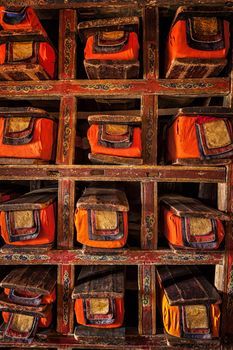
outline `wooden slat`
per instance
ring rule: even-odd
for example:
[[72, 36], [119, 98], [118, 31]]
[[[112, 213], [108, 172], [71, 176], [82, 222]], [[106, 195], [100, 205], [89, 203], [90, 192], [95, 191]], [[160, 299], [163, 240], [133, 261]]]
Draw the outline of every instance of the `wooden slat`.
[[79, 199], [76, 205], [77, 208], [82, 209], [107, 210], [118, 211], [129, 211], [129, 206], [127, 198], [124, 192], [116, 189], [106, 188], [99, 188], [89, 187], [91, 188], [86, 188], [83, 194]]
[[87, 267], [82, 267], [81, 271], [76, 282], [76, 286], [73, 291], [72, 296], [73, 299], [88, 297], [105, 297], [120, 298], [124, 296], [124, 270], [120, 267], [94, 266], [85, 266]]
[[201, 273], [195, 266], [161, 266], [157, 268], [157, 272], [159, 281], [163, 288], [166, 296], [170, 305], [183, 305], [203, 303], [221, 303], [221, 298], [217, 291]]
[[0, 210], [6, 211], [13, 210], [25, 210], [42, 209], [54, 202], [57, 196], [57, 189], [55, 188], [50, 188], [44, 189], [45, 188], [37, 190], [30, 192], [29, 192], [21, 196], [1, 204], [0, 205]]
[[54, 288], [56, 284], [56, 271], [51, 267], [43, 267], [35, 266], [33, 267], [15, 268], [0, 282], [0, 286], [4, 288], [17, 289], [17, 288], [22, 290], [29, 291], [41, 294], [46, 295], [50, 294]]
[[176, 195], [171, 195], [169, 196], [162, 196], [160, 199], [160, 203], [168, 208], [176, 215], [180, 217], [181, 216], [189, 216], [193, 217], [194, 216], [212, 218], [216, 218], [229, 221], [230, 220], [230, 216], [225, 213], [222, 212], [213, 208], [207, 206], [198, 200], [193, 198]]

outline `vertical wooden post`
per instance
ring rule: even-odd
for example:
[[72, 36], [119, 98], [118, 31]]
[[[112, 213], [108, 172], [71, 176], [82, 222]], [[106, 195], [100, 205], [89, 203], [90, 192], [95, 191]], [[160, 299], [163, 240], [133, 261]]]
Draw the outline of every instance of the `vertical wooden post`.
[[[225, 247], [225, 262], [224, 266], [223, 283], [222, 285], [223, 291], [222, 320], [222, 336], [226, 338], [230, 335], [232, 338], [233, 332], [233, 243], [232, 226], [232, 222], [228, 222], [226, 226]], [[226, 195], [227, 210], [229, 213], [233, 213], [233, 163], [227, 167], [227, 197]]]
[[144, 74], [143, 73], [144, 79], [154, 79], [159, 77], [159, 52], [158, 48], [159, 42], [159, 13], [158, 7], [153, 6], [151, 7], [144, 7], [143, 12], [143, 52]]
[[158, 97], [153, 95], [143, 95], [141, 99], [142, 123], [142, 139], [143, 151], [142, 149], [143, 156], [143, 160], [144, 164], [148, 164], [155, 165], [157, 162], [157, 141], [158, 107]]
[[142, 181], [141, 184], [141, 201], [142, 205], [141, 222], [141, 249], [157, 249], [157, 240], [158, 242], [157, 235], [158, 219], [157, 196], [157, 183], [153, 181]]
[[[59, 79], [68, 80], [76, 78], [76, 65], [77, 67], [76, 47], [77, 11], [70, 9], [60, 10], [59, 25]], [[75, 97], [70, 96], [66, 96], [61, 99], [58, 134], [58, 139], [56, 163], [69, 165], [74, 163], [75, 150], [76, 118], [77, 102]], [[73, 332], [74, 318], [73, 302], [71, 298], [71, 294], [74, 287], [75, 267], [71, 265], [58, 265], [57, 290], [57, 332], [61, 333], [65, 335]], [[67, 179], [62, 179], [58, 181], [58, 231], [57, 244], [58, 248], [68, 249], [73, 247], [74, 222], [73, 224], [75, 189], [75, 181]]]
[[74, 314], [73, 301], [71, 298], [71, 294], [73, 290], [74, 286], [75, 272], [75, 267], [71, 265], [58, 265], [57, 288], [58, 294], [57, 307], [57, 332], [66, 335], [73, 332], [74, 320]]
[[57, 147], [57, 151], [56, 164], [73, 164], [75, 155], [75, 147], [76, 125], [76, 115], [77, 105], [76, 98], [67, 96], [61, 99], [60, 110], [59, 124], [58, 135], [58, 139], [59, 141]]
[[77, 14], [76, 10], [69, 9], [60, 10], [59, 25], [59, 79], [64, 80], [75, 79], [76, 75], [76, 70], [77, 62], [76, 55], [76, 41], [77, 19]]
[[73, 247], [74, 231], [74, 217], [75, 195], [75, 181], [67, 179], [62, 179], [58, 181], [58, 224], [57, 249], [68, 249]]
[[156, 295], [155, 270], [155, 266], [145, 265], [139, 265], [138, 268], [138, 278], [139, 300], [139, 322], [138, 331], [140, 335], [156, 335]]

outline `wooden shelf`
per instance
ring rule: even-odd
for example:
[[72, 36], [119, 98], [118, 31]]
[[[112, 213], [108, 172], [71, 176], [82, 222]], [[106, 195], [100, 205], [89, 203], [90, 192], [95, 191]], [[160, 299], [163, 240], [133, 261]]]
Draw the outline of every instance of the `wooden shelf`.
[[[133, 350], [150, 349], [162, 350], [167, 349], [173, 349], [167, 345], [166, 340], [164, 334], [159, 334], [151, 337], [147, 336], [138, 336], [135, 330], [130, 329], [129, 332], [134, 332], [127, 335], [125, 339], [121, 344], [118, 338], [115, 342], [113, 338], [111, 345], [107, 340], [105, 343], [99, 339], [92, 344], [88, 343], [87, 337], [84, 338], [77, 341], [74, 339], [73, 335], [63, 336], [55, 333], [47, 334], [42, 334], [38, 335], [36, 340], [34, 341], [32, 345], [27, 345], [27, 348], [52, 348], [58, 346], [61, 348], [65, 348], [86, 349], [117, 349], [129, 349]], [[194, 348], [202, 350], [204, 345], [206, 350], [212, 350], [214, 349], [219, 350], [219, 344], [216, 348], [213, 341], [213, 344], [209, 343], [209, 345], [203, 344], [198, 347]], [[20, 347], [22, 346], [9, 342], [4, 342], [4, 343], [0, 341], [0, 348], [2, 344], [6, 348], [10, 347], [14, 344], [14, 347]], [[223, 345], [222, 349], [226, 350], [231, 349], [230, 345]]]
[[19, 179], [30, 180], [41, 180], [45, 179], [50, 180], [57, 180], [66, 178], [77, 181], [135, 181], [152, 180], [160, 182], [167, 182], [171, 181], [180, 182], [203, 182], [222, 183], [226, 182], [226, 168], [222, 166], [217, 167], [215, 166], [161, 166], [118, 166], [116, 171], [116, 166], [98, 165], [100, 166], [90, 165], [33, 165], [29, 166], [11, 165], [0, 165], [0, 180], [15, 180]]
[[[125, 0], [99, 0], [97, 3], [96, 0], [82, 0], [77, 2], [76, 0], [26, 0], [22, 2], [24, 6], [33, 6], [36, 8], [42, 8], [40, 9], [47, 8], [59, 8], [57, 9], [64, 8], [86, 8], [96, 6], [94, 7], [111, 6], [121, 6], [130, 7], [141, 6], [145, 5], [151, 6], [155, 5], [160, 6], [173, 6], [186, 5], [190, 5], [190, 0], [132, 0], [129, 4], [129, 1]], [[231, 2], [224, 0], [202, 0], [202, 5], [206, 4], [207, 5], [225, 5], [230, 11], [231, 7]], [[15, 6], [15, 1], [13, 0], [7, 0], [8, 6]], [[196, 4], [200, 5], [200, 0], [193, 0], [192, 5]]]
[[147, 94], [169, 96], [191, 96], [195, 97], [218, 96], [227, 96], [230, 92], [230, 78], [207, 78], [205, 79], [152, 79], [148, 80], [144, 79], [132, 80], [61, 80], [17, 82], [12, 81], [6, 82], [0, 82], [0, 97], [10, 99], [23, 99], [27, 98], [42, 99], [58, 99], [67, 96], [91, 97], [102, 96], [114, 97], [122, 96], [124, 99], [127, 93], [127, 98], [139, 98], [143, 94]]
[[[159, 140], [158, 126], [164, 116], [171, 116], [180, 108], [180, 104], [160, 105], [162, 96], [180, 97], [182, 102], [183, 97], [220, 97], [226, 107], [232, 107], [232, 77], [225, 77], [198, 79], [162, 79], [162, 70], [158, 66], [160, 59], [159, 44], [161, 25], [161, 15], [171, 13], [180, 5], [190, 5], [190, 0], [94, 0], [25, 0], [16, 5], [35, 7], [43, 20], [57, 20], [57, 32], [54, 37], [59, 51], [58, 66], [58, 80], [40, 81], [0, 82], [0, 100], [5, 101], [17, 100], [28, 101], [39, 105], [39, 100], [55, 101], [54, 114], [58, 121], [58, 144], [55, 164], [45, 165], [0, 165], [0, 181], [23, 180], [34, 182], [30, 184], [40, 187], [40, 180], [58, 181], [57, 249], [47, 251], [37, 251], [23, 252], [19, 250], [6, 251], [0, 250], [0, 266], [25, 265], [55, 265], [57, 269], [57, 307], [54, 319], [58, 333], [39, 333], [31, 345], [26, 344], [26, 348], [89, 349], [161, 350], [169, 349], [164, 336], [156, 323], [156, 265], [212, 265], [211, 270], [215, 270], [215, 277], [220, 280], [223, 294], [222, 321], [222, 335], [224, 339], [228, 331], [229, 315], [233, 315], [232, 301], [233, 289], [232, 259], [233, 243], [232, 226], [231, 222], [226, 224], [226, 237], [223, 249], [209, 252], [197, 252], [189, 250], [175, 251], [168, 249], [158, 249], [158, 196], [163, 185], [158, 183], [174, 182], [199, 183], [215, 183], [214, 189], [220, 193], [218, 200], [221, 208], [230, 214], [233, 210], [233, 164], [202, 166], [181, 166], [157, 165], [157, 151]], [[138, 294], [138, 329], [127, 329], [127, 336], [123, 345], [112, 339], [94, 341], [86, 337], [77, 342], [73, 335], [75, 324], [73, 302], [70, 297], [75, 283], [75, 275], [80, 265], [116, 265], [137, 266], [138, 277], [136, 283]], [[87, 252], [74, 247], [74, 211], [78, 181], [140, 182], [138, 193], [141, 203], [140, 212], [141, 216], [140, 237], [140, 249], [124, 249], [118, 252], [100, 254]], [[74, 165], [76, 126], [88, 117], [88, 110], [79, 108], [79, 99], [94, 99], [95, 97], [131, 99], [137, 100], [136, 114], [142, 116], [142, 137], [144, 166]], [[142, 24], [140, 41], [141, 49], [141, 79], [133, 80], [96, 80], [78, 79], [81, 75], [77, 67], [77, 57], [80, 49], [77, 43], [77, 24], [83, 14], [88, 17], [89, 11], [99, 14], [103, 6], [107, 10], [108, 16], [111, 12], [140, 15]], [[224, 0], [202, 0], [201, 5], [221, 5], [221, 10], [233, 11], [233, 4]], [[22, 348], [25, 344], [0, 340], [0, 348]], [[7, 0], [7, 6], [15, 6], [15, 0]], [[211, 350], [216, 348], [214, 344], [204, 347]], [[193, 0], [192, 4], [200, 5], [200, 0]], [[135, 270], [132, 266], [127, 269]]]
[[167, 264], [172, 265], [185, 264], [208, 265], [223, 264], [224, 256], [224, 251], [205, 252], [183, 251], [177, 253], [169, 249], [147, 250], [134, 250], [127, 249], [120, 253], [111, 253], [113, 254], [105, 253], [104, 255], [83, 253], [82, 249], [65, 250], [51, 250], [47, 252], [28, 253], [16, 252], [8, 253], [0, 252], [0, 264], [3, 265], [48, 264], [61, 265], [65, 264], [67, 265], [71, 264], [76, 265], [132, 265], [160, 265]]

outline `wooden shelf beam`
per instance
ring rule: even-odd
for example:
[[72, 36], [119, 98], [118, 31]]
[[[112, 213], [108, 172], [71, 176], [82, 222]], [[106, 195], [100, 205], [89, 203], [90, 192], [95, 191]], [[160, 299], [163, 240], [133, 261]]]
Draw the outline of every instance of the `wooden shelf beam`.
[[0, 170], [0, 180], [19, 180], [23, 178], [25, 180], [57, 180], [65, 178], [78, 181], [136, 181], [151, 180], [159, 182], [198, 182], [222, 183], [226, 182], [226, 168], [222, 166], [217, 167], [195, 166], [119, 166], [116, 171], [116, 166], [109, 166], [65, 165], [41, 165], [26, 167], [28, 166], [10, 165], [1, 165]]
[[16, 82], [12, 81], [4, 82], [0, 82], [0, 98], [17, 99], [58, 99], [67, 95], [94, 98], [102, 96], [110, 97], [135, 98], [139, 98], [144, 94], [150, 94], [168, 96], [187, 96], [196, 97], [219, 96], [225, 96], [229, 94], [230, 90], [230, 78], [207, 78], [205, 79], [177, 79], [125, 80], [62, 80]]
[[55, 249], [45, 252], [28, 253], [20, 252], [5, 253], [1, 250], [0, 257], [0, 265], [28, 265], [26, 264], [34, 265], [38, 264], [59, 265], [65, 264], [66, 265], [72, 264], [77, 265], [141, 265], [145, 264], [148, 265], [161, 265], [165, 264], [174, 265], [183, 265], [181, 264], [189, 265], [193, 264], [202, 265], [210, 265], [223, 264], [224, 252], [220, 251], [208, 252], [196, 252], [187, 250], [177, 253], [169, 249], [145, 250], [125, 249], [123, 252], [100, 255], [102, 254], [84, 254], [82, 250], [77, 248], [72, 250], [57, 250]]

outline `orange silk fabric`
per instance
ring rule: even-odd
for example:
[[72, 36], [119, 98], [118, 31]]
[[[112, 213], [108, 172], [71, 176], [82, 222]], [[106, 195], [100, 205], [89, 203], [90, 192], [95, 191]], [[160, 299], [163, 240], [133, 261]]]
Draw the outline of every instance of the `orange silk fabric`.
[[[39, 318], [38, 326], [42, 328], [46, 328], [49, 327], [52, 321], [52, 311], [50, 308], [46, 313], [46, 317], [43, 317]], [[9, 318], [10, 314], [9, 312], [4, 312], [6, 311], [2, 312], [2, 316], [5, 323], [7, 323]]]
[[128, 148], [109, 148], [98, 144], [99, 125], [95, 124], [92, 124], [88, 130], [87, 135], [91, 148], [91, 152], [95, 154], [103, 154], [115, 156], [134, 157], [141, 157], [142, 152], [141, 139], [141, 128], [137, 127], [133, 129], [133, 140], [132, 145]]
[[[177, 306], [173, 306], [169, 305], [168, 301], [164, 292], [162, 291], [161, 296], [162, 294], [161, 304], [162, 302], [162, 314], [163, 322], [165, 330], [168, 334], [173, 336], [180, 337], [180, 314], [179, 307]], [[220, 317], [220, 310], [219, 305], [215, 304], [211, 304], [211, 332], [213, 337], [219, 337]]]
[[123, 247], [126, 243], [127, 242], [128, 230], [128, 216], [127, 212], [123, 212], [123, 218], [124, 234], [123, 238], [119, 239], [115, 241], [104, 241], [90, 240], [88, 237], [88, 211], [84, 209], [76, 209], [75, 216], [75, 224], [77, 232], [77, 241], [85, 245], [98, 248], [119, 248]]
[[53, 146], [54, 140], [54, 123], [51, 119], [37, 118], [35, 122], [34, 128], [34, 132], [33, 137], [30, 143], [23, 145], [9, 145], [1, 143], [3, 139], [4, 123], [4, 118], [0, 118], [0, 157], [24, 158], [28, 158], [46, 160], [50, 160], [52, 155]]
[[136, 33], [132, 31], [129, 35], [129, 39], [127, 43], [119, 52], [113, 53], [94, 53], [93, 50], [94, 36], [92, 36], [88, 37], [84, 51], [84, 55], [85, 59], [89, 60], [93, 59], [100, 60], [137, 60], [138, 58], [139, 46], [138, 37]]
[[40, 210], [40, 232], [37, 238], [30, 240], [20, 241], [14, 242], [10, 242], [8, 237], [8, 233], [6, 223], [5, 212], [1, 212], [0, 214], [0, 218], [1, 234], [6, 244], [13, 245], [21, 246], [38, 245], [51, 243], [54, 241], [55, 235], [55, 204], [52, 204], [47, 207], [43, 209]]
[[229, 41], [230, 37], [229, 26], [229, 22], [224, 21], [224, 32], [225, 48], [220, 50], [211, 51], [201, 50], [194, 49], [188, 46], [186, 35], [186, 20], [178, 20], [175, 24], [171, 29], [169, 35], [167, 43], [167, 51], [166, 49], [167, 57], [167, 70], [168, 70], [173, 60], [179, 58], [189, 58], [210, 59], [226, 58], [227, 54], [228, 54], [230, 42]]
[[113, 324], [105, 325], [99, 325], [87, 324], [85, 319], [83, 307], [83, 300], [81, 299], [76, 299], [75, 302], [75, 307], [74, 305], [75, 311], [76, 319], [79, 324], [91, 327], [100, 328], [114, 328], [121, 327], [123, 323], [124, 319], [124, 299], [122, 298], [116, 298], [115, 301], [115, 311], [116, 315], [115, 320]]
[[[42, 296], [41, 304], [49, 304], [53, 303], [56, 299], [56, 288], [54, 288], [54, 289], [50, 294]], [[10, 291], [10, 289], [6, 288], [4, 288], [4, 294], [9, 295]], [[21, 292], [21, 291], [16, 294], [22, 296], [27, 296], [27, 293], [25, 292]]]
[[195, 122], [197, 118], [195, 117], [189, 117], [184, 116], [180, 117], [177, 117], [167, 131], [167, 159], [170, 163], [177, 159], [188, 158], [200, 158], [200, 154], [198, 146], [197, 138], [196, 133]]
[[[174, 245], [183, 247], [182, 230], [181, 218], [177, 216], [171, 211], [165, 208], [162, 209], [163, 212], [164, 234], [167, 239], [170, 243]], [[225, 234], [223, 225], [221, 221], [217, 219], [216, 221], [217, 225], [218, 242], [218, 246], [219, 246], [223, 239]], [[217, 246], [216, 249], [218, 248]]]

